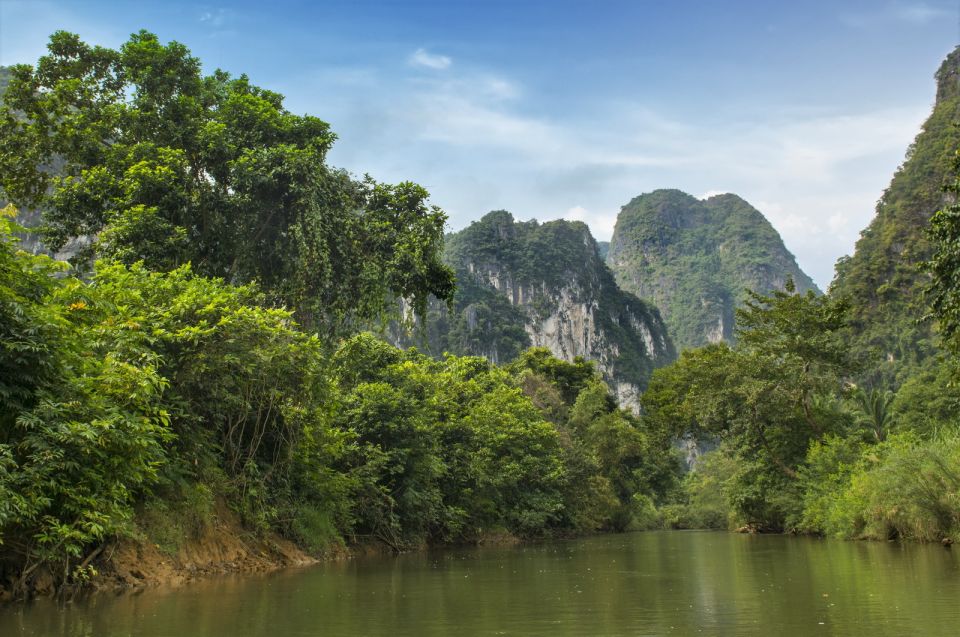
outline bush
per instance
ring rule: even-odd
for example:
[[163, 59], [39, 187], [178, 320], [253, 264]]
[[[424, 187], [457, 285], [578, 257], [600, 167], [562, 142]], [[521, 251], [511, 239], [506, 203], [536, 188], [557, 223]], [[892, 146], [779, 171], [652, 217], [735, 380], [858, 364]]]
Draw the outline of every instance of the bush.
[[677, 529], [730, 529], [736, 522], [735, 512], [730, 500], [730, 493], [733, 486], [732, 482], [737, 468], [737, 461], [724, 446], [702, 456], [697, 468], [686, 475], [682, 484], [682, 502], [675, 502], [660, 508], [665, 526]]
[[330, 510], [310, 503], [303, 503], [291, 510], [291, 520], [289, 534], [290, 538], [313, 554], [317, 555], [326, 553], [335, 548], [342, 547], [344, 543], [334, 515]]
[[[845, 460], [832, 462], [837, 468], [832, 478], [837, 488], [808, 489], [807, 506], [804, 517], [808, 528], [843, 537], [879, 539], [903, 538], [924, 541], [934, 541], [960, 534], [960, 431], [954, 429], [940, 434], [936, 438], [925, 440], [912, 433], [894, 434], [884, 443], [863, 449], [856, 463], [850, 468]], [[828, 448], [812, 450], [812, 466], [832, 464], [821, 460], [820, 456], [849, 457], [848, 452], [837, 453]], [[849, 475], [844, 487], [844, 473]]]
[[156, 546], [162, 552], [172, 557], [178, 553], [186, 541], [199, 538], [205, 529], [213, 523], [215, 515], [215, 497], [213, 489], [207, 484], [198, 483], [194, 484], [183, 484], [176, 488], [168, 490], [159, 497], [150, 498], [144, 502], [137, 512], [136, 523], [143, 539]]

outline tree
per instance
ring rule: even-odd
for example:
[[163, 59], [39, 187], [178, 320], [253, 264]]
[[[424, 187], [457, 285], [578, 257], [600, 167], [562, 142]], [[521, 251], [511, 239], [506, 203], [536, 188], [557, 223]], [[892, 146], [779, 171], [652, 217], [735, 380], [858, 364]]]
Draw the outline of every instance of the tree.
[[[204, 76], [199, 61], [180, 43], [161, 44], [155, 35], [141, 30], [117, 50], [86, 45], [76, 35], [60, 31], [51, 36], [48, 53], [35, 66], [15, 65], [0, 115], [0, 186], [12, 201], [44, 208], [44, 241], [54, 250], [76, 240], [85, 246], [73, 259], [84, 268], [96, 254], [131, 264], [142, 260], [149, 269], [169, 270], [189, 261], [197, 274], [222, 278], [231, 283], [257, 282], [273, 302], [294, 307], [301, 322], [333, 333], [382, 314], [395, 296], [405, 297], [421, 313], [430, 294], [449, 300], [453, 291], [453, 273], [440, 260], [445, 214], [427, 203], [427, 191], [413, 183], [378, 184], [368, 177], [360, 182], [326, 164], [326, 155], [337, 136], [317, 117], [293, 115], [283, 107], [283, 96], [221, 71]], [[62, 167], [55, 173], [48, 169], [54, 161]]]
[[[953, 195], [953, 201], [934, 213], [931, 219], [928, 233], [933, 242], [933, 255], [922, 267], [933, 277], [926, 289], [927, 299], [931, 308], [933, 317], [937, 320], [941, 334], [954, 352], [960, 352], [960, 200], [960, 173], [945, 191]], [[960, 153], [955, 163], [955, 170], [960, 172]]]
[[683, 353], [677, 363], [657, 371], [641, 401], [653, 427], [672, 431], [676, 436], [705, 434], [729, 441], [725, 448], [735, 450], [739, 468], [733, 479], [737, 486], [729, 495], [746, 521], [762, 527], [781, 528], [792, 513], [790, 500], [782, 496], [796, 488], [797, 469], [804, 461], [809, 445], [844, 424], [828, 398], [839, 396], [850, 362], [840, 332], [844, 325], [844, 304], [811, 293], [798, 294], [789, 281], [784, 291], [775, 291], [767, 296], [751, 293], [745, 307], [737, 312], [737, 345], [732, 348], [721, 344]]
[[73, 279], [54, 276], [63, 269], [49, 257], [30, 255], [15, 249], [14, 225], [8, 218], [13, 212], [8, 208], [0, 213], [0, 547], [0, 581], [13, 582], [13, 592], [20, 595], [29, 576], [41, 565], [54, 563], [66, 578], [89, 563], [83, 552], [124, 527], [131, 520], [134, 497], [158, 480], [158, 472], [166, 461], [166, 444], [172, 441], [168, 415], [161, 400], [167, 382], [159, 375], [157, 357], [142, 349], [130, 357], [131, 349], [123, 346], [125, 326], [111, 319], [98, 330], [90, 330], [83, 284]]
[[15, 414], [35, 403], [36, 388], [53, 381], [59, 373], [61, 360], [57, 354], [66, 320], [61, 310], [48, 304], [48, 299], [60, 285], [54, 275], [62, 269], [49, 258], [32, 256], [18, 250], [13, 233], [18, 229], [12, 220], [16, 212], [12, 205], [0, 210], [0, 443], [4, 442]]
[[867, 390], [857, 387], [853, 397], [861, 413], [861, 418], [873, 436], [876, 442], [883, 442], [886, 438], [893, 419], [893, 414], [890, 408], [895, 398], [894, 392], [888, 390], [884, 391], [874, 388]]

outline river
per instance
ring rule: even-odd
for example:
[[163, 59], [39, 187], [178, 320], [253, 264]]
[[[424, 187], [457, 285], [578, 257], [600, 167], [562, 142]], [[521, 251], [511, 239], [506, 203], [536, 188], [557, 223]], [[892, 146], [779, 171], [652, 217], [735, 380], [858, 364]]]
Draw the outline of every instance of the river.
[[599, 635], [864, 636], [960, 636], [960, 556], [957, 551], [934, 546], [839, 541], [800, 537], [742, 535], [718, 532], [666, 531], [604, 536], [507, 548], [452, 549], [392, 557], [366, 558], [262, 575], [229, 577], [199, 582], [174, 590], [153, 589], [137, 594], [99, 595], [65, 606], [44, 599], [27, 605], [0, 608], [0, 636], [191, 637], [388, 635], [392, 636]]

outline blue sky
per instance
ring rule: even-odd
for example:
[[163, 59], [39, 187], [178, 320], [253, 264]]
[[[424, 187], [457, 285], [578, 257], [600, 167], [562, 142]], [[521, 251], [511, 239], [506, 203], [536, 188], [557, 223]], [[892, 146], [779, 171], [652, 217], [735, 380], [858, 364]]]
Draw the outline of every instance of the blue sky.
[[186, 44], [211, 72], [215, 67], [249, 75], [254, 83], [284, 93], [291, 111], [316, 115], [330, 122], [340, 138], [330, 157], [333, 164], [389, 182], [411, 179], [427, 187], [457, 230], [491, 209], [508, 209], [521, 219], [583, 219], [598, 239], [609, 239], [618, 209], [635, 195], [658, 188], [679, 188], [697, 196], [736, 191], [768, 216], [800, 263], [823, 288], [831, 281], [835, 259], [849, 252], [933, 103], [935, 69], [960, 38], [957, 0], [818, 2], [670, 2], [458, 1], [176, 2], [0, 0], [0, 64], [36, 61], [53, 30], [70, 29], [90, 42], [116, 47], [141, 27]]

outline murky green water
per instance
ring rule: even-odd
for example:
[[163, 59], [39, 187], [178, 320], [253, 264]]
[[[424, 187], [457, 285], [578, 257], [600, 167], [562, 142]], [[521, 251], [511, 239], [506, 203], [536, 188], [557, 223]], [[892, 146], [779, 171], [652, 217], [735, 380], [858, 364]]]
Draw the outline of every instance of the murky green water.
[[171, 591], [151, 590], [138, 595], [104, 596], [64, 607], [48, 602], [0, 609], [0, 637], [20, 635], [219, 637], [251, 635], [290, 636], [359, 635], [423, 636], [436, 635], [726, 635], [939, 636], [960, 636], [960, 551], [926, 546], [847, 542], [773, 536], [752, 536], [704, 532], [656, 532], [610, 536], [524, 547], [459, 550], [353, 561], [267, 575], [217, 579]]

